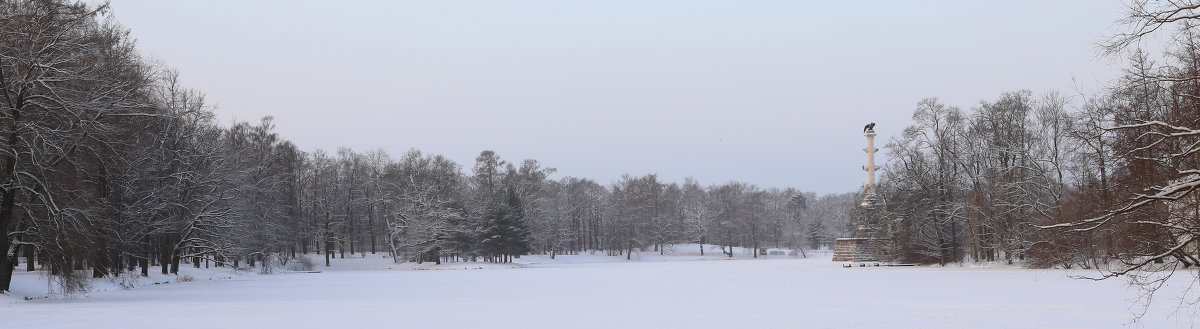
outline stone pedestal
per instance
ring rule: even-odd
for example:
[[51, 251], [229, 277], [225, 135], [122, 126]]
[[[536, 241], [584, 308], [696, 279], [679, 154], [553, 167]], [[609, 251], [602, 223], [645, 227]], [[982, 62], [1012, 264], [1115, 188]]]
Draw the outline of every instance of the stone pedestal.
[[837, 244], [834, 253], [833, 261], [838, 262], [855, 262], [876, 261], [878, 260], [875, 254], [877, 238], [877, 229], [861, 226], [855, 231], [855, 237], [851, 238], [840, 238], [836, 240]]

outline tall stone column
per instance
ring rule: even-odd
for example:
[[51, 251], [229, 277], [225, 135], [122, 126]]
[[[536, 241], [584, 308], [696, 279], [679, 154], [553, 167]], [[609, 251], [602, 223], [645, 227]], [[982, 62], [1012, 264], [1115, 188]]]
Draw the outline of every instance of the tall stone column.
[[864, 136], [866, 137], [866, 148], [863, 148], [867, 155], [867, 160], [866, 165], [862, 167], [866, 173], [866, 182], [864, 186], [867, 199], [864, 199], [864, 202], [875, 194], [875, 172], [877, 168], [874, 162], [874, 156], [878, 149], [874, 147], [874, 139], [876, 135], [872, 127], [864, 132]]
[[874, 130], [874, 122], [864, 129], [864, 135], [866, 138], [866, 148], [863, 149], [866, 154], [866, 165], [862, 167], [866, 174], [866, 181], [864, 185], [864, 190], [865, 194], [861, 206], [867, 209], [872, 209], [881, 206], [882, 201], [876, 193], [876, 186], [875, 175], [877, 168], [875, 165], [874, 157], [878, 149], [874, 147], [874, 141], [876, 134]]
[[856, 228], [851, 237], [837, 239], [837, 244], [834, 255], [833, 261], [856, 261], [860, 262], [877, 260], [876, 253], [878, 242], [877, 224], [884, 205], [883, 199], [877, 193], [876, 189], [875, 172], [879, 169], [875, 166], [874, 155], [879, 150], [874, 147], [874, 139], [876, 135], [874, 128], [875, 123], [870, 123], [862, 130], [867, 142], [866, 148], [863, 149], [867, 156], [866, 165], [862, 167], [866, 174], [866, 181], [863, 186], [865, 195], [855, 219]]

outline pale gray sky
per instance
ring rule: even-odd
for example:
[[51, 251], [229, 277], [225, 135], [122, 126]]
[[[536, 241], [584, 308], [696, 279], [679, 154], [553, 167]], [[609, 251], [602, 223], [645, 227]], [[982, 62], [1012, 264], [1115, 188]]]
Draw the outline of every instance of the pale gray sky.
[[383, 148], [396, 157], [411, 148], [446, 155], [469, 169], [480, 150], [493, 149], [508, 161], [533, 158], [560, 171], [555, 177], [578, 176], [609, 184], [623, 174], [657, 173], [670, 182], [692, 176], [707, 184], [738, 180], [766, 187], [793, 187], [823, 193], [854, 191], [864, 182], [861, 126], [875, 120], [882, 141], [902, 131], [919, 99], [933, 96], [965, 109], [1010, 90], [1029, 89], [1037, 93], [1055, 89], [1069, 95], [1099, 89], [1120, 70], [1095, 56], [1094, 42], [1108, 33], [1124, 8], [1119, 1], [518, 1], [172, 1], [112, 0], [115, 17], [130, 29], [143, 52], [181, 70], [183, 82], [206, 93], [224, 122], [274, 116], [280, 133], [306, 150], [347, 146], [360, 150]]

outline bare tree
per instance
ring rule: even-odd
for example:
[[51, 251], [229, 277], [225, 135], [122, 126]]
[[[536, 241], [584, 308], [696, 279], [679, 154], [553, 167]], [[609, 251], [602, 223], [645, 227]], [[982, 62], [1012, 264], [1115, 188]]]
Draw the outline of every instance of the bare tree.
[[[1142, 305], [1147, 307], [1157, 291], [1182, 268], [1200, 265], [1200, 212], [1194, 211], [1196, 205], [1194, 191], [1200, 184], [1200, 146], [1200, 119], [1194, 110], [1200, 105], [1195, 96], [1200, 89], [1200, 67], [1196, 64], [1200, 56], [1200, 39], [1194, 31], [1195, 24], [1200, 21], [1200, 3], [1191, 0], [1162, 2], [1137, 0], [1130, 3], [1128, 14], [1118, 22], [1125, 30], [1114, 35], [1102, 46], [1101, 52], [1110, 56], [1129, 55], [1130, 63], [1125, 75], [1114, 88], [1112, 106], [1120, 110], [1111, 112], [1113, 126], [1105, 129], [1113, 133], [1115, 153], [1123, 163], [1124, 171], [1115, 179], [1130, 191], [1126, 200], [1118, 203], [1108, 211], [1082, 219], [1042, 227], [1054, 231], [1113, 236], [1109, 247], [1120, 252], [1123, 265], [1106, 271], [1098, 278], [1126, 277], [1142, 291]], [[1169, 64], [1157, 66], [1140, 50], [1126, 51], [1137, 47], [1146, 37], [1161, 32], [1174, 34], [1167, 45]], [[1180, 298], [1181, 306], [1196, 305], [1200, 300]], [[1200, 281], [1193, 271], [1190, 284], [1194, 288]]]
[[681, 204], [681, 208], [684, 218], [685, 231], [691, 240], [699, 244], [700, 255], [704, 255], [705, 250], [704, 246], [708, 238], [708, 229], [711, 225], [710, 221], [709, 210], [708, 194], [705, 188], [701, 186], [695, 179], [690, 177], [685, 179], [682, 189]]
[[112, 23], [101, 23], [98, 19], [108, 7], [53, 1], [9, 1], [0, 3], [0, 157], [0, 249], [5, 253], [0, 259], [0, 291], [8, 290], [19, 247], [30, 245], [37, 248], [61, 279], [71, 288], [71, 271], [86, 259], [101, 260], [94, 250], [106, 250], [105, 239], [99, 239], [92, 231], [112, 232], [100, 206], [106, 190], [95, 178], [108, 176], [100, 171], [120, 147], [111, 143], [135, 121], [148, 116], [149, 102], [145, 90], [151, 81], [147, 66], [141, 63], [124, 29]]
[[567, 249], [573, 251], [596, 250], [601, 248], [602, 235], [604, 231], [606, 201], [609, 196], [608, 190], [603, 186], [591, 180], [571, 177], [567, 177], [562, 179], [556, 184], [560, 186], [560, 192], [556, 194], [556, 202], [559, 221], [559, 228], [554, 230], [560, 234], [556, 239], [556, 243], [565, 243], [569, 245]]
[[960, 151], [964, 146], [961, 139], [966, 123], [965, 117], [958, 108], [944, 105], [934, 98], [921, 100], [914, 112], [914, 125], [905, 129], [903, 135], [893, 139], [886, 145], [891, 159], [885, 170], [888, 174], [883, 190], [894, 199], [888, 202], [889, 210], [901, 218], [895, 231], [892, 255], [909, 262], [935, 262], [941, 264], [960, 260], [962, 255], [963, 222], [966, 214], [966, 208], [962, 198], [962, 176]]
[[425, 156], [413, 149], [397, 163], [387, 167], [384, 177], [393, 205], [389, 225], [389, 242], [397, 254], [403, 253], [416, 262], [431, 261], [440, 263], [442, 258], [458, 249], [456, 236], [471, 233], [474, 228], [465, 225], [466, 212], [461, 187], [460, 166], [441, 156]]

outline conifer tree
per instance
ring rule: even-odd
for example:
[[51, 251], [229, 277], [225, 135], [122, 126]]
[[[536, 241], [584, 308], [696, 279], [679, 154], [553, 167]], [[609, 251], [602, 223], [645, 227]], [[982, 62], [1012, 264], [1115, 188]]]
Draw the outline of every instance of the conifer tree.
[[507, 193], [506, 203], [493, 206], [486, 213], [484, 225], [480, 233], [478, 253], [495, 262], [511, 262], [512, 256], [518, 256], [530, 252], [529, 231], [526, 225], [521, 201], [514, 191], [510, 189]]
[[515, 192], [510, 190], [506, 202], [506, 213], [504, 223], [507, 243], [505, 253], [510, 256], [517, 256], [526, 254], [532, 251], [530, 243], [530, 233], [527, 225], [522, 203], [520, 199]]

